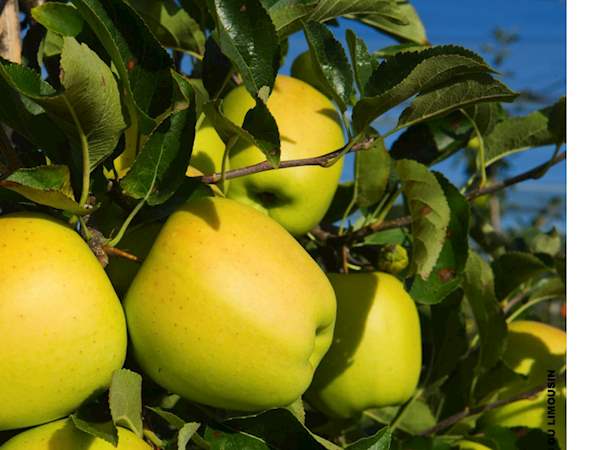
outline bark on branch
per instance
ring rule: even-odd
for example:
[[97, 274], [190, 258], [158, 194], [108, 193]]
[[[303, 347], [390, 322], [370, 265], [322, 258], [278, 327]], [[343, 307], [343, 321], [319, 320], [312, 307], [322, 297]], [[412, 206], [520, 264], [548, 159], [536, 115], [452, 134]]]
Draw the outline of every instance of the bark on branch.
[[4, 0], [0, 6], [0, 56], [13, 62], [17, 63], [21, 63], [21, 43], [20, 32], [19, 11], [18, 0]]

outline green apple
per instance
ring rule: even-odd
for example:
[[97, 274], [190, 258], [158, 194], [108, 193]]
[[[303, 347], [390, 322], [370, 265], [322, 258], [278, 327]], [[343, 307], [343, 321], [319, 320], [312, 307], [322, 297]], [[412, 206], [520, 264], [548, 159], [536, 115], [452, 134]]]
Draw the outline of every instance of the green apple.
[[468, 440], [462, 440], [456, 443], [456, 444], [460, 450], [491, 450], [490, 448], [480, 443]]
[[68, 415], [92, 395], [108, 386], [113, 372], [123, 365], [127, 341], [123, 310], [106, 274], [98, 261], [80, 236], [62, 223], [40, 214], [20, 213], [0, 217], [0, 265], [3, 269], [0, 287], [0, 431], [36, 425]]
[[254, 411], [287, 405], [298, 399], [310, 384], [315, 368], [331, 344], [336, 310], [334, 292], [324, 273], [292, 236], [274, 220], [250, 207], [225, 198], [196, 196], [169, 217], [126, 295], [125, 308], [134, 353], [142, 369], [161, 386], [187, 399], [212, 406], [235, 410]]
[[152, 450], [152, 447], [139, 438], [129, 430], [118, 427], [118, 446], [116, 447], [102, 439], [94, 437], [77, 429], [69, 419], [50, 423], [28, 430], [17, 435], [0, 447], [0, 450]]
[[[127, 231], [118, 245], [117, 248], [138, 257], [143, 261], [148, 254], [154, 242], [160, 231], [162, 223], [154, 222], [131, 228]], [[106, 271], [117, 293], [122, 296], [126, 293], [141, 265], [140, 263], [115, 256], [111, 257], [108, 265]]]
[[[519, 427], [540, 428], [545, 431], [553, 432], [562, 449], [566, 449], [566, 388], [564, 382], [557, 383], [550, 378], [548, 371], [553, 371], [556, 378], [566, 359], [566, 335], [564, 331], [543, 323], [531, 321], [517, 321], [509, 324], [508, 340], [504, 360], [508, 367], [519, 374], [527, 376], [526, 380], [509, 385], [499, 394], [498, 399], [508, 398], [548, 382], [548, 389], [543, 390], [532, 399], [521, 400], [489, 411], [479, 421], [485, 425], [496, 425], [506, 427]], [[548, 406], [554, 409], [553, 417], [548, 417]]]
[[326, 94], [328, 90], [319, 72], [315, 67], [310, 51], [305, 51], [298, 56], [293, 62], [291, 68], [291, 76], [309, 84], [322, 93]]
[[409, 399], [415, 390], [419, 379], [422, 357], [420, 324], [416, 306], [398, 279], [386, 273], [335, 274], [329, 275], [337, 300], [337, 316], [333, 344], [316, 371], [308, 397], [317, 408], [334, 417], [351, 417], [366, 409], [400, 404]]
[[[324, 216], [333, 198], [342, 172], [342, 159], [330, 167], [306, 166], [267, 171], [229, 180], [226, 196], [249, 205], [269, 215], [294, 235], [301, 235], [311, 230]], [[272, 93], [267, 104], [278, 125], [281, 142], [281, 161], [319, 156], [343, 147], [345, 140], [334, 105], [325, 96], [303, 81], [284, 76], [278, 76]], [[222, 157], [225, 147], [207, 121], [206, 128], [201, 128], [195, 142], [191, 165], [201, 173], [208, 174], [220, 170]], [[235, 123], [241, 125], [247, 112], [256, 104], [244, 87], [240, 86], [229, 93], [225, 98], [222, 106], [223, 114]], [[258, 148], [239, 141], [230, 151], [229, 167], [233, 169], [254, 165], [266, 159]]]

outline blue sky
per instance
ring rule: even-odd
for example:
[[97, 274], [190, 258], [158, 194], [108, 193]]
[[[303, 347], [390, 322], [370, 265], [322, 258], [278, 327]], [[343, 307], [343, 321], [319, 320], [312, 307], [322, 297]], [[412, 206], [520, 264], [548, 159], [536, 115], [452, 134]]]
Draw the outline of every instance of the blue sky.
[[[492, 33], [496, 26], [518, 34], [519, 40], [510, 46], [510, 54], [501, 70], [509, 75], [503, 79], [514, 91], [530, 88], [543, 89], [554, 100], [566, 93], [566, 2], [562, 0], [484, 0], [460, 0], [453, 2], [438, 0], [412, 0], [426, 27], [429, 40], [434, 44], [451, 43], [461, 45], [481, 53], [485, 43], [493, 43]], [[545, 199], [553, 195], [565, 196], [566, 166], [562, 164], [551, 169], [542, 180], [523, 183], [511, 193], [510, 199], [526, 208], [538, 205]], [[510, 157], [512, 173], [520, 172], [541, 163], [550, 156], [553, 149], [541, 148]], [[364, 27], [351, 26], [365, 39], [371, 52], [394, 43], [390, 38]], [[295, 56], [307, 48], [302, 35], [298, 34], [291, 37], [289, 54], [283, 72], [287, 72]], [[446, 174], [451, 180], [460, 185], [465, 178], [452, 160], [435, 167]], [[510, 224], [528, 219], [526, 213], [521, 217], [509, 217], [505, 223]], [[349, 159], [344, 172], [344, 178], [351, 177], [352, 165]], [[336, 32], [340, 41], [344, 42], [343, 27]], [[560, 221], [557, 226], [564, 230], [564, 221]], [[387, 119], [394, 121], [395, 116]]]

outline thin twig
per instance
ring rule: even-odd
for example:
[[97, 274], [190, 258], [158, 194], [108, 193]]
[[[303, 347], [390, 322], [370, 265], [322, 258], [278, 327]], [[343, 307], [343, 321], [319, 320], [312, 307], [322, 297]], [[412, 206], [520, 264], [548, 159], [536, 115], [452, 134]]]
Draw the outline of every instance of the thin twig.
[[124, 259], [139, 263], [142, 262], [141, 258], [125, 251], [109, 245], [104, 245], [103, 248], [106, 254], [110, 256], [115, 256]]
[[[365, 138], [365, 139], [351, 146], [349, 150], [347, 149], [348, 145], [326, 154], [320, 156], [293, 160], [281, 161], [278, 168], [280, 169], [303, 166], [314, 166], [329, 167], [338, 157], [346, 152], [353, 152], [367, 150], [374, 143], [374, 138]], [[265, 161], [246, 167], [230, 170], [223, 173], [217, 173], [210, 175], [199, 176], [193, 178], [205, 184], [215, 184], [219, 182], [224, 175], [227, 180], [261, 172], [277, 169], [270, 162], [265, 160]]]
[[[504, 399], [495, 401], [490, 403], [471, 408], [468, 407], [461, 411], [441, 421], [434, 426], [418, 434], [421, 436], [430, 436], [448, 428], [464, 419], [464, 418], [476, 415], [516, 402], [520, 400], [529, 399], [533, 397], [548, 387], [546, 382], [532, 389]], [[560, 379], [564, 379], [566, 372], [564, 372]]]

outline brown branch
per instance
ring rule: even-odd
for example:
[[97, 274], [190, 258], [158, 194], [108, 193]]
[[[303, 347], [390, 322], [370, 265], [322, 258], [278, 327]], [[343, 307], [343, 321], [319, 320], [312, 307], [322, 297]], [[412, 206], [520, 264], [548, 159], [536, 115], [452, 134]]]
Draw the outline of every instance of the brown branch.
[[18, 0], [5, 0], [3, 5], [0, 9], [0, 56], [13, 62], [17, 63], [21, 63], [21, 43]]
[[[320, 156], [293, 160], [281, 161], [278, 168], [280, 169], [303, 166], [314, 166], [329, 167], [331, 163], [346, 151], [351, 152], [366, 150], [373, 144], [375, 138], [369, 137], [354, 145], [348, 150], [345, 146], [329, 153]], [[266, 171], [277, 169], [267, 160], [253, 165], [224, 172], [226, 180]], [[214, 173], [216, 174], [199, 176], [193, 178], [205, 184], [215, 184], [222, 180], [223, 173]]]
[[[550, 160], [518, 175], [488, 186], [475, 189], [469, 192], [465, 195], [466, 199], [471, 202], [481, 196], [497, 192], [524, 181], [532, 179], [538, 179], [545, 175], [548, 169], [566, 159], [566, 151], [552, 157]], [[340, 239], [347, 241], [355, 241], [360, 240], [373, 233], [390, 229], [406, 226], [412, 223], [412, 216], [404, 216], [397, 218], [378, 222], [341, 236], [331, 232], [326, 231], [321, 228], [313, 230], [312, 233], [322, 241], [326, 241]]]
[[114, 256], [141, 264], [143, 259], [137, 256], [122, 250], [118, 248], [107, 245], [103, 245], [103, 249], [106, 254], [110, 256]]
[[[441, 421], [434, 426], [418, 434], [421, 436], [429, 436], [444, 430], [468, 417], [476, 415], [516, 402], [520, 400], [529, 399], [533, 397], [542, 391], [547, 388], [547, 382], [532, 389], [501, 400], [499, 400], [486, 404], [471, 408], [468, 407], [461, 411]], [[567, 372], [564, 372], [560, 378], [561, 380], [565, 378]]]

